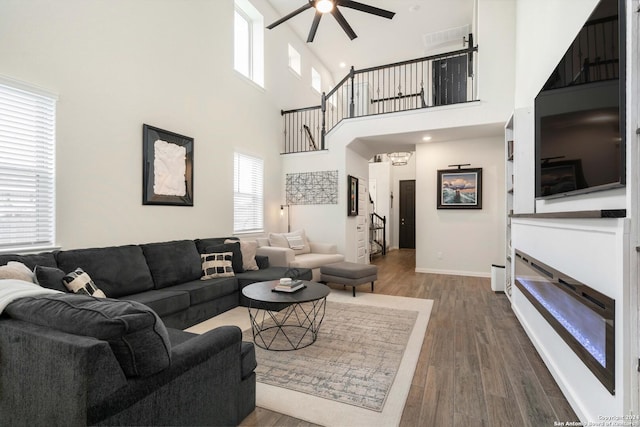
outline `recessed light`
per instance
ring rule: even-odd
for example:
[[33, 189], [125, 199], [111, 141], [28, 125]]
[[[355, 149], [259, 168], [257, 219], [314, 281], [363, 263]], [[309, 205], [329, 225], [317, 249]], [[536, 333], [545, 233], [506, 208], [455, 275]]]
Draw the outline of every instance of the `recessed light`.
[[421, 139], [426, 142], [427, 141], [429, 141], [433, 138], [430, 136], [425, 136]]
[[344, 68], [346, 67], [346, 63], [344, 62], [340, 62], [339, 64], [340, 68]]

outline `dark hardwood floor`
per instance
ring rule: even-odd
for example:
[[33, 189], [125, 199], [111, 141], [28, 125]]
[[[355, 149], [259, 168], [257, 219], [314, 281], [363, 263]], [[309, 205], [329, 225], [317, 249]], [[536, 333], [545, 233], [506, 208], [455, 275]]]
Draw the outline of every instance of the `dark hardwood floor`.
[[[400, 426], [553, 426], [555, 421], [579, 421], [511, 310], [506, 295], [491, 292], [489, 279], [470, 277], [415, 273], [415, 250], [395, 250], [371, 261], [379, 267], [375, 293], [434, 300], [434, 305]], [[242, 422], [241, 426], [314, 426], [310, 423], [260, 408], [257, 409]], [[360, 286], [357, 292], [370, 292], [370, 287]]]

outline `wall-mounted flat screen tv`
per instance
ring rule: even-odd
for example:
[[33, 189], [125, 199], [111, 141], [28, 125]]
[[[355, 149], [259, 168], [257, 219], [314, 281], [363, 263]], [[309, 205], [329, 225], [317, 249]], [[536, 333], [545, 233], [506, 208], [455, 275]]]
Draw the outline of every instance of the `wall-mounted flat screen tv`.
[[535, 100], [536, 180], [536, 198], [553, 198], [609, 189], [624, 186], [626, 173], [625, 161], [625, 85], [624, 0], [601, 0], [553, 72]]

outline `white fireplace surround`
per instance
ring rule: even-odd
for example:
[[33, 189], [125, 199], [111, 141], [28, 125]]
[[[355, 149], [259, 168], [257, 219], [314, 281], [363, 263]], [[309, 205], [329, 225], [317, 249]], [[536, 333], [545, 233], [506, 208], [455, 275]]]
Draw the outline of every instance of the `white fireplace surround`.
[[601, 417], [629, 413], [634, 392], [632, 379], [636, 362], [634, 358], [636, 340], [623, 325], [628, 325], [635, 316], [630, 312], [628, 266], [629, 261], [628, 246], [630, 220], [625, 218], [613, 219], [573, 219], [570, 223], [561, 219], [512, 218], [512, 235], [518, 249], [573, 278], [614, 299], [616, 304], [615, 329], [615, 395], [611, 395], [595, 376], [555, 331], [523, 294], [514, 285], [512, 297], [513, 310], [581, 421], [586, 422], [597, 422]]

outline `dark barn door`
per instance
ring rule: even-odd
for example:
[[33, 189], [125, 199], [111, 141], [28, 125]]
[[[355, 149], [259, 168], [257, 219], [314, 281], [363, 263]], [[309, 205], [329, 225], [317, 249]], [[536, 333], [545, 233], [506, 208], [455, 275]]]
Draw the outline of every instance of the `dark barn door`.
[[437, 106], [458, 103], [467, 101], [467, 69], [468, 61], [467, 54], [455, 57], [447, 58], [433, 61], [433, 105]]
[[399, 215], [400, 219], [399, 230], [399, 248], [406, 248], [415, 249], [415, 180], [407, 180], [399, 182], [400, 201], [399, 206]]

